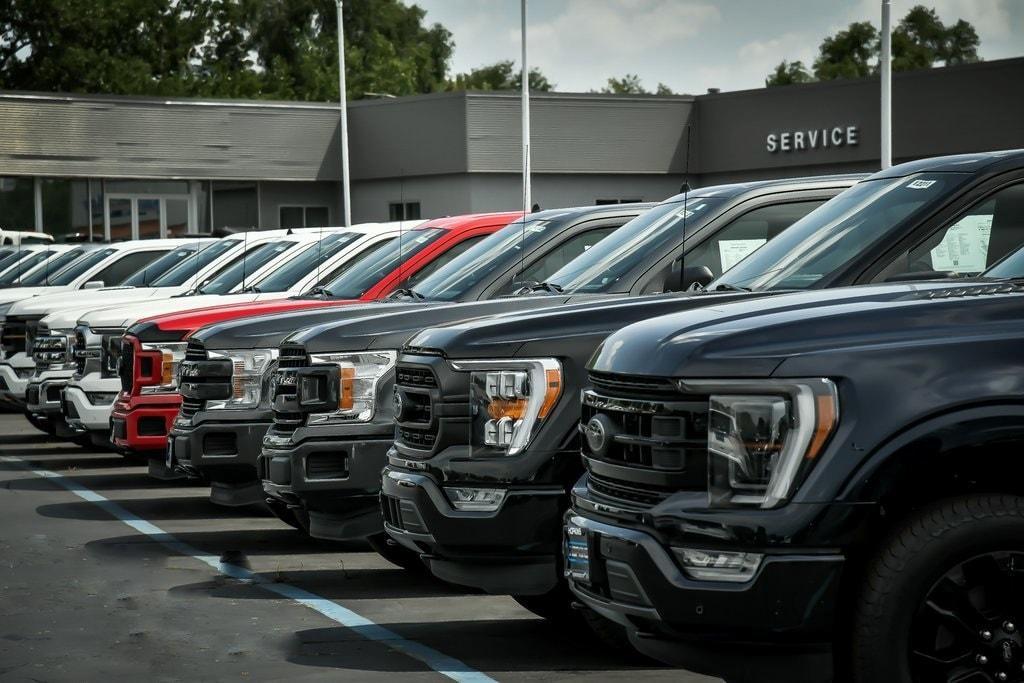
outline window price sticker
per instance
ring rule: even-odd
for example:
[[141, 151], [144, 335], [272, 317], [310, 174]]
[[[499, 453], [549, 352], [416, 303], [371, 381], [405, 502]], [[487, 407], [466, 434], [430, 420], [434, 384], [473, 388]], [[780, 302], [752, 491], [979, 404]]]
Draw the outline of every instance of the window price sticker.
[[941, 243], [931, 250], [932, 270], [960, 273], [977, 273], [985, 270], [987, 266], [989, 241], [993, 216], [989, 215], [976, 215], [965, 217], [949, 229]]
[[735, 240], [721, 240], [719, 243], [719, 252], [721, 263], [723, 273], [731, 268], [762, 246], [766, 244], [767, 239], [739, 239]]

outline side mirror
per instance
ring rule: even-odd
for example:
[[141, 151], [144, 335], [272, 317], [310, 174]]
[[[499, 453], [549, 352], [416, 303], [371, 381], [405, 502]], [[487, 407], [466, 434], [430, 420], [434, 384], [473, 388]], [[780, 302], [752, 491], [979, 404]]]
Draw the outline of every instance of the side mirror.
[[716, 276], [707, 265], [684, 267], [681, 259], [672, 263], [666, 275], [664, 291], [685, 291], [695, 284], [705, 286], [714, 280]]
[[104, 287], [104, 281], [89, 281], [85, 283], [82, 287], [82, 289], [99, 289]]

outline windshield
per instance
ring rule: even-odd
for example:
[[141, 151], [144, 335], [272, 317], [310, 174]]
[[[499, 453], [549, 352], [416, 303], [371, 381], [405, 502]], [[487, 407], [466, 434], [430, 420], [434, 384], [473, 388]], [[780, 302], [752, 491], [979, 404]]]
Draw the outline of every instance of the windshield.
[[543, 243], [545, 234], [550, 226], [550, 220], [517, 221], [494, 233], [472, 247], [440, 269], [422, 280], [415, 288], [417, 293], [430, 300], [455, 301], [476, 285], [489, 279], [494, 273], [499, 272], [516, 263], [538, 243]]
[[252, 276], [254, 272], [296, 245], [295, 241], [274, 241], [265, 243], [249, 250], [243, 257], [239, 257], [232, 263], [204, 282], [197, 290], [199, 294], [226, 294]]
[[44, 285], [50, 281], [51, 276], [61, 271], [61, 269], [70, 264], [87, 252], [81, 249], [72, 249], [61, 254], [51, 259], [40, 268], [35, 271], [24, 276], [19, 283], [23, 286], [31, 286]]
[[19, 251], [12, 251], [3, 255], [0, 259], [0, 272], [9, 267], [20, 259], [25, 258], [35, 252], [17, 250]]
[[703, 224], [725, 200], [721, 198], [689, 198], [659, 205], [629, 222], [553, 274], [547, 281], [567, 292], [612, 292], [627, 291], [633, 282], [626, 277], [638, 266], [651, 262], [652, 256], [656, 257], [669, 252], [684, 239], [684, 225], [687, 237]]
[[316, 271], [326, 261], [331, 258], [360, 237], [362, 233], [350, 232], [330, 235], [311, 245], [272, 273], [258, 282], [253, 291], [260, 292], [283, 292], [292, 288], [305, 276]]
[[71, 263], [65, 268], [51, 277], [49, 281], [49, 285], [60, 286], [64, 286], [69, 285], [81, 276], [106, 259], [112, 254], [116, 253], [117, 249], [111, 248], [90, 251], [87, 255]]
[[242, 240], [232, 239], [221, 239], [202, 249], [195, 257], [184, 260], [161, 275], [151, 283], [152, 287], [171, 287], [183, 285], [198, 272], [205, 268], [222, 255], [233, 249], [238, 245], [242, 244]]
[[11, 266], [7, 272], [0, 276], [0, 286], [10, 285], [18, 281], [19, 277], [51, 256], [55, 252], [47, 250], [48, 251], [37, 251], [27, 258], [22, 259]]
[[448, 231], [435, 228], [414, 230], [405, 233], [400, 239], [396, 239], [379, 247], [362, 258], [355, 264], [338, 277], [323, 286], [324, 292], [330, 296], [347, 299], [358, 299], [400, 265], [425, 248]]
[[963, 183], [971, 175], [954, 173], [926, 173], [903, 177], [862, 181], [804, 217], [767, 244], [710, 284], [708, 289], [714, 289], [720, 285], [750, 288], [754, 290], [799, 289], [812, 287], [823, 278], [838, 270], [891, 233], [893, 228], [912, 214], [941, 201], [948, 196], [949, 189]]
[[169, 252], [147, 265], [123, 281], [119, 286], [132, 286], [136, 287], [153, 286], [153, 282], [175, 266], [180, 265], [196, 253], [199, 248], [205, 245], [185, 245]]

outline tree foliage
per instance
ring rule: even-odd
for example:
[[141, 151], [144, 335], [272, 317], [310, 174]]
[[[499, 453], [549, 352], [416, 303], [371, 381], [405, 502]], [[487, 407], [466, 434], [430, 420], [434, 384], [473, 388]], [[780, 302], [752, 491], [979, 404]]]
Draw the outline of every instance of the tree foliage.
[[[447, 90], [478, 90], [485, 91], [508, 90], [520, 90], [522, 81], [521, 69], [516, 68], [514, 61], [510, 60], [506, 60], [474, 69], [467, 73], [458, 74], [447, 82]], [[537, 67], [529, 70], [529, 87], [531, 91], [549, 92], [553, 90], [555, 86], [542, 73]]]
[[[332, 101], [338, 97], [337, 13], [333, 0], [69, 0], [0, 0], [0, 88], [79, 92], [154, 95], [195, 95]], [[356, 100], [368, 92], [404, 95], [443, 89], [453, 46], [451, 35], [442, 25], [424, 26], [425, 11], [397, 0], [361, 0], [344, 4], [347, 95]]]
[[[934, 9], [917, 5], [911, 8], [892, 31], [892, 67], [894, 71], [930, 68], [938, 64], [953, 65], [980, 61], [977, 51], [980, 42], [974, 27], [962, 18], [949, 25], [944, 24]], [[798, 61], [780, 63], [766, 79], [766, 85], [771, 86], [841, 78], [857, 78], [877, 73], [881, 39], [878, 30], [869, 22], [856, 22], [823, 40], [813, 67], [813, 75]]]
[[[599, 92], [607, 94], [651, 94], [651, 92], [644, 87], [640, 78], [637, 74], [627, 74], [620, 78], [608, 78], [605, 85]], [[671, 95], [675, 94], [670, 87], [663, 83], [659, 82], [654, 93], [658, 95]]]

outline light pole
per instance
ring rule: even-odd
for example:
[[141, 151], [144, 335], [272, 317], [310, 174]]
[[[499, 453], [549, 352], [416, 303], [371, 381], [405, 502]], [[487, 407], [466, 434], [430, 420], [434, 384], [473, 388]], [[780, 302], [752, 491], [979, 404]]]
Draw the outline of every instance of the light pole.
[[521, 34], [522, 52], [521, 97], [522, 140], [523, 206], [524, 213], [529, 213], [532, 207], [530, 133], [529, 72], [527, 58], [527, 0], [521, 0]]
[[343, 224], [346, 228], [351, 225], [351, 212], [349, 170], [349, 160], [347, 118], [347, 102], [345, 64], [343, 24], [343, 0], [336, 0], [337, 18], [339, 77], [340, 101], [340, 142], [341, 164], [341, 176], [343, 211]]
[[881, 45], [880, 68], [881, 93], [880, 130], [881, 141], [880, 156], [880, 169], [886, 169], [892, 166], [891, 98], [891, 39], [890, 16], [890, 0], [882, 0], [881, 11]]

